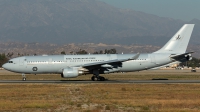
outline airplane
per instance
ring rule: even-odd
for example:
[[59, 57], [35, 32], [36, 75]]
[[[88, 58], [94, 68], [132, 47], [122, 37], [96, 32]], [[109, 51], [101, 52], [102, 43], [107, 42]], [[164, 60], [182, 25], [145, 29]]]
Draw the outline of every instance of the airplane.
[[176, 62], [184, 62], [192, 59], [191, 54], [194, 52], [186, 52], [187, 47], [195, 24], [185, 24], [161, 49], [152, 53], [146, 53], [142, 54], [138, 53], [132, 54], [104, 54], [96, 55], [92, 54], [82, 55], [51, 55], [31, 56], [27, 56], [19, 57], [11, 59], [6, 63], [2, 67], [7, 70], [12, 72], [21, 73], [22, 75], [22, 80], [25, 82], [26, 78], [25, 74], [45, 74], [50, 73], [61, 74], [61, 77], [66, 78], [74, 78], [80, 76], [80, 75], [93, 74], [91, 78], [92, 81], [104, 81], [105, 78], [99, 74], [105, 74], [117, 72], [130, 72], [146, 70], [155, 68], [170, 64]]

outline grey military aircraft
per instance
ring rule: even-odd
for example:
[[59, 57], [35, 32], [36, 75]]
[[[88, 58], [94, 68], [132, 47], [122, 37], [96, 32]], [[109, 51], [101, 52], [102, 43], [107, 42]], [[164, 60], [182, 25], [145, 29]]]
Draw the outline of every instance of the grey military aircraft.
[[147, 53], [141, 54], [140, 53], [134, 54], [111, 54], [89, 55], [91, 54], [85, 55], [53, 55], [31, 56], [27, 56], [19, 57], [11, 59], [3, 65], [3, 68], [10, 71], [18, 73], [22, 73], [22, 80], [26, 80], [25, 74], [39, 74], [52, 73], [61, 74], [61, 77], [66, 78], [72, 78], [77, 77], [81, 75], [92, 74], [91, 80], [96, 81], [103, 81], [106, 79], [98, 74], [104, 74], [118, 72], [130, 72], [146, 70], [166, 65], [176, 62], [184, 62], [192, 59], [191, 54], [194, 52], [186, 52], [187, 47], [195, 24], [185, 24], [163, 47], [159, 50], [155, 52], [151, 53]]

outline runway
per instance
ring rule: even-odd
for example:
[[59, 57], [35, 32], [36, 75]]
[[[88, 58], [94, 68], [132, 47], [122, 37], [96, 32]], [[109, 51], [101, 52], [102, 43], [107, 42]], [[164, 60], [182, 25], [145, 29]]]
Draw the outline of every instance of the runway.
[[9, 84], [16, 83], [23, 83], [21, 84], [30, 83], [47, 84], [53, 83], [58, 84], [83, 84], [100, 83], [114, 83], [112, 84], [122, 83], [127, 84], [125, 83], [142, 84], [165, 84], [182, 83], [200, 83], [200, 80], [112, 80], [102, 81], [98, 81], [82, 80], [29, 80], [25, 81], [19, 80], [0, 80], [0, 83], [11, 83]]

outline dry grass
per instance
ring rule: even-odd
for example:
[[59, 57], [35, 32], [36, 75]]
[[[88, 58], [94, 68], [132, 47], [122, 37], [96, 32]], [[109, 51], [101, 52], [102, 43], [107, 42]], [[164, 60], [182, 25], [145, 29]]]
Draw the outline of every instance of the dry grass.
[[200, 84], [66, 84], [23, 84], [0, 84], [0, 111], [17, 111], [21, 112], [33, 111], [39, 112], [44, 111], [54, 112], [67, 111], [99, 112], [102, 111], [131, 111], [129, 112], [136, 111], [136, 112], [143, 111], [148, 111], [157, 112], [161, 111], [168, 112], [174, 111], [183, 112], [196, 112], [200, 111]]
[[[105, 84], [100, 90], [99, 88], [101, 87], [89, 89], [89, 87], [83, 90], [90, 96], [91, 102], [109, 105], [115, 109], [118, 109], [118, 107], [125, 107], [124, 109], [126, 110], [126, 107], [130, 107], [134, 110], [143, 111], [167, 111], [176, 110], [176, 109], [181, 111], [185, 110], [194, 111], [200, 111], [200, 105], [199, 107], [200, 99], [200, 93], [199, 95], [200, 90], [200, 88], [199, 90], [200, 85], [192, 85], [180, 84], [170, 85], [162, 84], [154, 85], [140, 84], [142, 85], [137, 84], [131, 85], [132, 84], [114, 85]], [[94, 96], [97, 95], [98, 97]]]
[[[106, 111], [119, 112], [138, 112], [142, 111], [149, 112], [169, 112], [173, 111], [180, 112], [200, 112], [200, 84], [0, 84], [0, 111], [23, 112], [31, 111], [38, 112], [52, 112], [69, 111], [94, 112], [102, 112]], [[188, 71], [146, 71], [142, 72], [126, 73], [120, 74], [120, 73], [104, 75], [107, 78], [113, 80], [149, 80], [153, 78], [167, 78], [173, 80], [190, 80], [192, 79], [199, 80], [200, 78], [199, 72], [195, 73], [191, 73], [188, 69]], [[43, 75], [27, 75], [27, 80], [63, 80], [59, 75], [51, 74]], [[21, 80], [21, 75], [5, 71], [0, 71], [0, 80]], [[91, 75], [86, 75], [71, 79], [63, 79], [66, 80], [90, 80]]]

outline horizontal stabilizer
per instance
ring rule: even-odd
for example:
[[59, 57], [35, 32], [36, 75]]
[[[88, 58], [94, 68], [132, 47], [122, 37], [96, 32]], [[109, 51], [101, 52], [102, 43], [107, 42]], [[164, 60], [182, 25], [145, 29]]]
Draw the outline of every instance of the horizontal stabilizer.
[[187, 53], [177, 55], [173, 55], [173, 53], [170, 57], [171, 59], [180, 61], [184, 59], [189, 60], [193, 59], [192, 58], [191, 54], [195, 52], [189, 52]]

